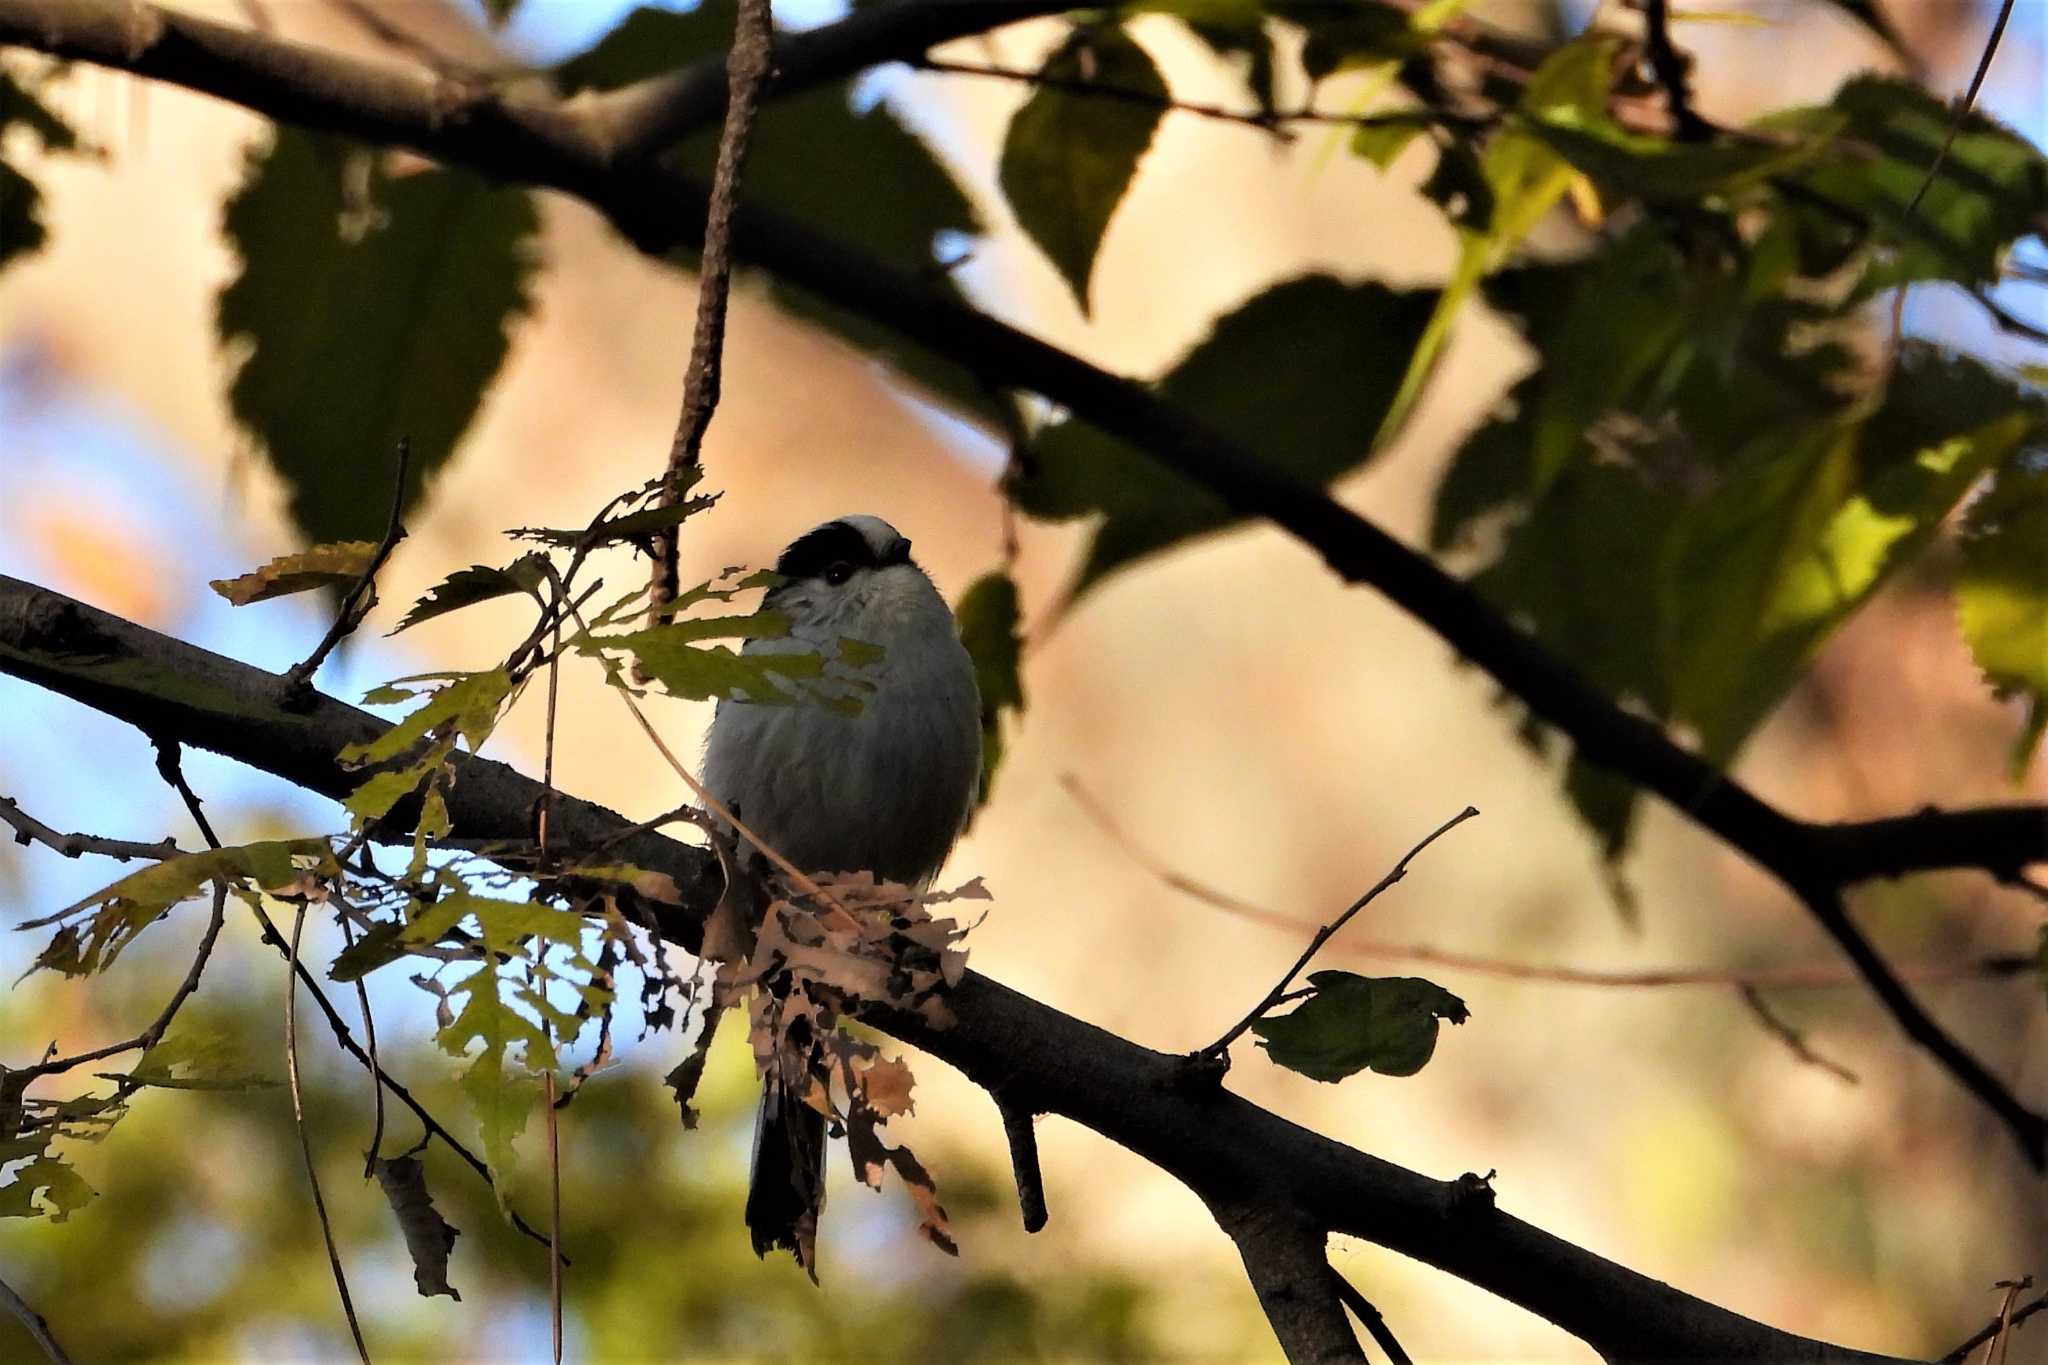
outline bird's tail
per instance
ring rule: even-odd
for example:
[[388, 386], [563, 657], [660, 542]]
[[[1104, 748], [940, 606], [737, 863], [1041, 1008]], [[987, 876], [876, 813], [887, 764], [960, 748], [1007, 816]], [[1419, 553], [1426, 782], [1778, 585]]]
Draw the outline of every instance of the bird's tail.
[[824, 1115], [803, 1102], [772, 1075], [765, 1081], [756, 1127], [754, 1152], [745, 1215], [756, 1255], [764, 1257], [772, 1249], [787, 1248], [816, 1281], [815, 1236], [825, 1194], [826, 1121]]

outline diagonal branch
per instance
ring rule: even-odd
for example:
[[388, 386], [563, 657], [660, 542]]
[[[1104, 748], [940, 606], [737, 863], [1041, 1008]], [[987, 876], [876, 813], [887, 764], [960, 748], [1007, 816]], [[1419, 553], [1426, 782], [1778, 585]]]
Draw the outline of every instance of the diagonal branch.
[[[1520, 698], [1539, 719], [1570, 736], [1585, 759], [1651, 792], [1779, 878], [1837, 939], [1904, 1031], [1996, 1110], [2036, 1169], [2048, 1167], [2048, 1120], [2022, 1105], [1927, 1014], [1845, 916], [1830, 913], [1856, 869], [1834, 864], [1826, 827], [1790, 817], [1607, 696], [1463, 584], [1309, 482], [1287, 475], [1140, 385], [1114, 375], [984, 314], [913, 269], [892, 266], [783, 216], [742, 206], [734, 219], [740, 258], [977, 371], [991, 384], [1040, 393], [1222, 499], [1235, 513], [1271, 520], [1318, 553], [1344, 582], [1373, 586]], [[113, 5], [101, 0], [0, 0], [0, 42], [90, 61], [211, 93], [280, 120], [416, 150], [518, 183], [556, 188], [591, 201], [645, 251], [701, 245], [708, 196], [701, 182], [671, 169], [616, 162], [605, 129], [583, 106], [526, 94], [462, 89], [419, 72], [355, 59], [146, 5]]]
[[[1369, 1240], [1442, 1269], [1556, 1323], [1610, 1359], [1798, 1360], [1828, 1364], [1887, 1360], [1783, 1333], [1613, 1263], [1496, 1210], [1481, 1181], [1435, 1181], [1301, 1128], [1220, 1088], [1182, 1086], [1183, 1058], [1133, 1044], [969, 971], [950, 995], [956, 1023], [937, 1031], [919, 1017], [873, 1010], [866, 1020], [955, 1067], [1006, 1102], [1068, 1117], [1138, 1154], [1183, 1182], [1223, 1217], [1252, 1217], [1252, 1210]], [[198, 745], [330, 796], [361, 782], [333, 758], [341, 746], [385, 733], [388, 724], [316, 691], [301, 712], [278, 707], [278, 676], [180, 642], [31, 584], [0, 576], [0, 668], [172, 741]], [[660, 923], [664, 938], [693, 951], [721, 884], [710, 852], [668, 839], [601, 808], [557, 792], [550, 807], [550, 835], [566, 848], [611, 842], [612, 854], [675, 879], [683, 902]], [[495, 761], [462, 758], [447, 798], [455, 838], [525, 842], [543, 785]], [[145, 684], [173, 678], [176, 697], [154, 696]], [[406, 831], [391, 825], [383, 837], [404, 842]]]

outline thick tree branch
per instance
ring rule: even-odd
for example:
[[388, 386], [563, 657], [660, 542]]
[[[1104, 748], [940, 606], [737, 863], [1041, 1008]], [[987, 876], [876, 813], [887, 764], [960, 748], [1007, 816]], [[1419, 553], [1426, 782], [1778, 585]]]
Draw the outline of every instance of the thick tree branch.
[[[969, 971], [950, 997], [957, 1018], [953, 1028], [934, 1031], [920, 1017], [873, 1010], [868, 1021], [952, 1065], [1011, 1104], [1065, 1116], [1119, 1143], [1183, 1181], [1223, 1218], [1262, 1209], [1316, 1229], [1358, 1236], [1431, 1264], [1543, 1316], [1613, 1360], [1695, 1359], [1866, 1363], [1884, 1359], [1783, 1333], [1628, 1270], [1496, 1210], [1479, 1181], [1434, 1181], [1303, 1129], [1222, 1089], [1184, 1086], [1181, 1056], [1140, 1047]], [[170, 638], [31, 584], [0, 576], [0, 671], [35, 682], [167, 740], [201, 746], [333, 797], [348, 791], [363, 775], [343, 770], [333, 756], [344, 744], [372, 739], [388, 725], [319, 692], [295, 713], [277, 706], [279, 677]], [[716, 860], [707, 850], [672, 841], [590, 803], [556, 793], [551, 807], [550, 834], [566, 848], [611, 840], [614, 854], [675, 878], [684, 906], [662, 922], [664, 937], [691, 949], [720, 890]], [[525, 843], [543, 785], [489, 759], [465, 758], [447, 796], [455, 837]]]
[[[1240, 514], [1272, 520], [1316, 551], [1343, 581], [1374, 586], [1519, 697], [1536, 716], [1570, 736], [1586, 759], [1662, 797], [1689, 818], [1744, 853], [1794, 891], [1844, 948], [1902, 1027], [1996, 1110], [2037, 1169], [2048, 1163], [2048, 1121], [2020, 1104], [1925, 1013], [1838, 909], [1855, 866], [1834, 863], [1826, 827], [1789, 817], [1612, 700], [1494, 610], [1480, 595], [1310, 483], [1284, 474], [1140, 385], [1098, 369], [967, 305], [913, 269], [889, 266], [790, 219], [742, 206], [735, 223], [741, 258], [976, 370], [991, 384], [1041, 393], [1211, 492]], [[159, 78], [226, 98], [274, 118], [416, 150], [516, 182], [556, 188], [589, 200], [646, 251], [700, 246], [708, 198], [700, 182], [668, 169], [616, 163], [606, 134], [572, 104], [457, 87], [422, 73], [356, 60], [144, 5], [114, 6], [99, 0], [0, 0], [0, 41]]]
[[1290, 1362], [1363, 1361], [1365, 1357], [1352, 1328], [1327, 1261], [1326, 1231], [1296, 1210], [1262, 1204], [1211, 1206], [1211, 1211], [1237, 1247], [1259, 1301]]

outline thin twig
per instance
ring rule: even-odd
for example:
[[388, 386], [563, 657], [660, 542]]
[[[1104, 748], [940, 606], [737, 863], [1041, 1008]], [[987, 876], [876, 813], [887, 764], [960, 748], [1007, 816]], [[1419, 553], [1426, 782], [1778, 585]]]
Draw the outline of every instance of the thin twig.
[[1910, 218], [1916, 211], [1943, 169], [1957, 137], [1973, 109], [1987, 76], [2014, 8], [2014, 0], [2004, 0], [1962, 100], [1959, 104], [1935, 159], [1906, 207], [1905, 213]]
[[[559, 1126], [553, 1025], [543, 1017], [543, 1029], [550, 1054], [543, 1078], [550, 1181], [550, 1318], [553, 1365], [561, 1365], [563, 1358], [563, 1267], [560, 1253], [561, 1231], [561, 1195]], [[547, 666], [547, 690], [544, 734], [543, 791], [537, 823], [541, 868], [545, 873], [551, 866], [549, 840], [551, 811], [555, 789], [553, 781], [558, 701], [560, 630], [558, 624]], [[547, 944], [538, 940], [537, 955], [544, 959]], [[539, 990], [546, 992], [544, 975]]]
[[79, 833], [61, 833], [30, 816], [12, 799], [0, 796], [0, 821], [14, 828], [14, 842], [23, 846], [37, 842], [69, 858], [75, 859], [88, 852], [121, 860], [160, 860], [181, 855], [174, 840], [167, 838], [154, 845]]
[[2011, 1306], [2013, 1294], [2031, 1285], [2031, 1277], [2024, 1277], [2020, 1282], [2002, 1282], [1996, 1287], [2008, 1290], [2007, 1298], [1999, 1315], [1984, 1327], [1938, 1360], [1937, 1365], [1961, 1365], [1978, 1346], [2009, 1334], [2032, 1316], [2048, 1308], [2048, 1294], [2044, 1294], [2015, 1309]]
[[[773, 27], [771, 0], [738, 0], [733, 43], [727, 62], [728, 99], [712, 184], [703, 242], [696, 315], [679, 416], [667, 462], [662, 503], [678, 497], [683, 472], [699, 462], [703, 439], [720, 397], [723, 345], [732, 265], [732, 227], [741, 176], [760, 97], [772, 69]], [[671, 531], [656, 538], [650, 609], [657, 612], [674, 599], [678, 584], [677, 538]]]
[[914, 70], [930, 73], [996, 79], [1161, 110], [1246, 126], [1271, 134], [1288, 137], [1282, 125], [1299, 123], [1359, 128], [1412, 126], [1419, 127], [1439, 126], [1479, 131], [1491, 127], [1496, 119], [1422, 108], [1359, 114], [1328, 111], [1307, 107], [1284, 111], [1241, 110], [1222, 105], [1165, 97], [1150, 91], [1100, 82], [1047, 75], [1038, 71], [920, 56], [905, 63]]
[[344, 599], [334, 621], [323, 638], [307, 658], [287, 672], [282, 691], [288, 702], [302, 698], [314, 674], [330, 652], [360, 624], [365, 598], [373, 586], [375, 577], [405, 534], [401, 521], [410, 462], [410, 440], [401, 436], [397, 443], [397, 467], [387, 528], [367, 567]]
[[[375, 1026], [364, 977], [358, 976], [355, 981], [360, 1013], [364, 1022], [373, 1092], [373, 1131], [366, 1151], [364, 1174], [366, 1180], [374, 1178], [380, 1156], [386, 1120], [383, 1086], [378, 1078], [381, 1067], [379, 1061]], [[342, 930], [346, 947], [352, 948], [356, 941], [354, 929], [348, 916], [340, 914], [337, 918]]]
[[[1371, 960], [1413, 962], [1509, 979], [1594, 987], [1634, 988], [1755, 986], [1760, 989], [1804, 989], [1860, 985], [1863, 979], [1850, 965], [1833, 962], [1797, 963], [1755, 968], [1728, 967], [1608, 970], [1519, 963], [1419, 945], [1353, 939], [1327, 949], [1332, 953]], [[1099, 800], [1073, 774], [1061, 774], [1060, 783], [1095, 824], [1129, 859], [1169, 888], [1223, 912], [1289, 932], [1313, 930], [1313, 921], [1236, 897], [1169, 868], [1122, 829]], [[2033, 954], [2009, 953], [1950, 963], [1906, 963], [1895, 968], [1901, 979], [1919, 983], [2029, 976], [2036, 970]]]
[[306, 1125], [297, 1048], [296, 1009], [298, 993], [297, 968], [299, 964], [299, 949], [305, 917], [306, 900], [302, 897], [296, 900], [288, 959], [292, 971], [288, 971], [285, 991], [284, 1040], [288, 1082], [296, 1131], [329, 1263], [356, 1351], [364, 1365], [370, 1365], [370, 1359], [354, 1307], [318, 1177], [316, 1163]]
[[1366, 1329], [1368, 1333], [1386, 1354], [1391, 1365], [1413, 1365], [1412, 1360], [1391, 1331], [1378, 1309], [1333, 1266], [1330, 1271], [1338, 1297]]
[[53, 1365], [71, 1365], [70, 1359], [49, 1329], [46, 1319], [9, 1286], [4, 1279], [0, 1279], [0, 1305], [4, 1305], [21, 1323], [31, 1339]]
[[1203, 1057], [1221, 1057], [1232, 1043], [1277, 1004], [1286, 995], [1294, 980], [1318, 951], [1355, 916], [1383, 892], [1404, 878], [1411, 862], [1431, 844], [1458, 825], [1480, 813], [1470, 805], [1444, 822], [1407, 852], [1386, 875], [1353, 902], [1334, 920], [1319, 929], [1305, 950], [1276, 985], [1235, 1025], [1220, 1038], [1195, 1055]]
[[1821, 1069], [1849, 1084], [1860, 1084], [1860, 1079], [1852, 1070], [1813, 1051], [1800, 1033], [1778, 1016], [1770, 1007], [1758, 988], [1753, 983], [1743, 982], [1737, 988], [1740, 997], [1764, 1029], [1783, 1043], [1798, 1061]]

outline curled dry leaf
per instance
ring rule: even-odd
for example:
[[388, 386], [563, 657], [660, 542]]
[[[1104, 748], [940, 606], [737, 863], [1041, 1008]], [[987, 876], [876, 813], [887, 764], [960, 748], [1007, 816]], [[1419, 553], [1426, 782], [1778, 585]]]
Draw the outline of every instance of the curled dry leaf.
[[377, 544], [365, 540], [320, 544], [305, 551], [272, 559], [267, 564], [233, 579], [211, 580], [208, 586], [233, 605], [240, 606], [320, 588], [351, 586], [367, 572], [377, 553]]
[[416, 1286], [423, 1297], [445, 1295], [459, 1301], [461, 1297], [447, 1279], [448, 1262], [458, 1231], [444, 1219], [433, 1204], [425, 1182], [424, 1166], [416, 1157], [402, 1156], [394, 1158], [377, 1158], [373, 1163], [374, 1174], [396, 1217], [414, 1265]]

